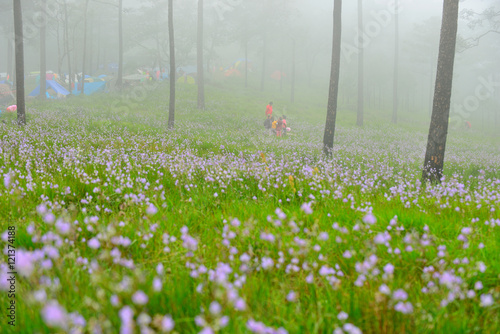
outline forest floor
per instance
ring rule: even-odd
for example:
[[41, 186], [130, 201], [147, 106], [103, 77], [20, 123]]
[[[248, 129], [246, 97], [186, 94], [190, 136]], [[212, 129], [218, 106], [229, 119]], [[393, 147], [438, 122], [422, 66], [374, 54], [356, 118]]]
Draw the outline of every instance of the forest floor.
[[[321, 155], [324, 109], [289, 108], [287, 118], [292, 131], [284, 138], [271, 137], [263, 128], [265, 100], [211, 88], [206, 111], [196, 111], [195, 88], [180, 89], [178, 96], [175, 131], [167, 131], [168, 104], [166, 91], [148, 92], [145, 99], [122, 99], [112, 96], [29, 103], [27, 127], [13, 125], [14, 115], [2, 114], [0, 126], [0, 209], [3, 256], [0, 260], [0, 305], [4, 309], [1, 328], [8, 333], [160, 333], [167, 332], [190, 333], [333, 333], [492, 333], [500, 331], [500, 152], [497, 138], [476, 132], [450, 131], [446, 154], [445, 176], [441, 184], [421, 184], [420, 177], [427, 136], [426, 126], [394, 125], [379, 121], [373, 110], [368, 113], [365, 128], [354, 127], [355, 114], [340, 112], [332, 160]], [[6, 309], [14, 299], [16, 310], [15, 327], [9, 326]], [[9, 295], [8, 271], [16, 273], [15, 296]], [[14, 268], [9, 266], [9, 248], [16, 251]]]

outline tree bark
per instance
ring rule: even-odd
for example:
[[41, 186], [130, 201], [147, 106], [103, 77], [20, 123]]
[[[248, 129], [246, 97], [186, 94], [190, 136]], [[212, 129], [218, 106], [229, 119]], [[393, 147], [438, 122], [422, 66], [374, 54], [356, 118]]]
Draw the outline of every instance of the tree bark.
[[40, 4], [41, 14], [43, 18], [42, 23], [40, 29], [40, 91], [39, 98], [44, 101], [46, 97], [46, 40], [46, 25], [45, 4], [46, 6], [45, 0], [41, 0]]
[[248, 88], [248, 38], [249, 40], [248, 31], [248, 19], [246, 15], [245, 16], [245, 22], [244, 20], [245, 26], [245, 31], [244, 35], [245, 41], [244, 40], [245, 46], [245, 88]]
[[357, 122], [357, 126], [363, 126], [364, 118], [364, 48], [361, 39], [363, 35], [363, 11], [362, 0], [358, 0], [358, 27], [359, 41], [360, 48], [359, 46], [358, 65], [358, 99]]
[[158, 81], [161, 81], [162, 79], [162, 67], [161, 56], [160, 39], [160, 38], [158, 34], [156, 35], [157, 51], [158, 62], [159, 74]]
[[26, 125], [25, 104], [24, 72], [24, 59], [23, 30], [22, 13], [21, 0], [13, 0], [14, 25], [15, 41], [16, 77], [17, 120], [19, 125]]
[[90, 20], [90, 34], [89, 43], [90, 47], [89, 48], [89, 52], [88, 71], [89, 75], [93, 76], [94, 70], [93, 60], [94, 56], [93, 57], [94, 51], [94, 47], [93, 49], [94, 43], [94, 28], [95, 24], [94, 17], [95, 16], [91, 15]]
[[[13, 46], [14, 44], [10, 38], [8, 38], [7, 41], [7, 73], [9, 77], [9, 80], [13, 82], [14, 80], [14, 76], [13, 71], [14, 73], [13, 66]], [[9, 33], [12, 33], [12, 31], [9, 31]]]
[[267, 49], [267, 39], [266, 32], [264, 32], [263, 40], [262, 65], [261, 84], [261, 91], [264, 91], [265, 86], [266, 66], [267, 59], [266, 55]]
[[323, 153], [328, 156], [332, 156], [336, 121], [338, 98], [338, 93], [340, 73], [341, 46], [342, 14], [342, 0], [334, 0], [334, 12], [333, 17], [334, 21], [333, 34], [332, 57], [331, 66], [331, 71], [327, 112], [323, 142]]
[[[58, 56], [58, 64], [57, 73], [59, 74], [63, 73], [62, 69], [63, 61], [64, 63], [64, 58], [66, 55], [64, 46], [63, 44], [63, 47], [64, 51], [61, 51], [61, 45], [60, 26], [60, 22], [57, 22], [56, 33], [57, 42]], [[61, 42], [64, 44], [64, 40]]]
[[175, 54], [174, 35], [173, 12], [173, 0], [169, 0], [168, 17], [169, 37], [170, 59], [170, 71], [169, 75], [170, 79], [170, 93], [169, 108], [168, 129], [174, 129], [175, 111], [175, 93], [176, 75]]
[[452, 89], [454, 63], [456, 46], [459, 6], [459, 0], [444, 0], [443, 13], [437, 71], [432, 114], [425, 157], [422, 177], [423, 181], [440, 182], [443, 173], [444, 159], [448, 128], [450, 104]]
[[394, 67], [393, 90], [393, 109], [392, 122], [396, 124], [398, 121], [398, 93], [399, 59], [399, 1], [395, 0], [395, 44]]
[[119, 11], [118, 15], [119, 27], [119, 56], [118, 73], [117, 77], [116, 86], [119, 90], [121, 90], [123, 85], [123, 0], [119, 0], [118, 11]]
[[293, 38], [292, 45], [292, 62], [291, 81], [291, 103], [294, 103], [295, 99], [295, 86], [296, 58], [295, 59], [296, 51], [296, 42], [295, 38]]
[[84, 32], [83, 53], [82, 66], [81, 87], [81, 93], [83, 96], [84, 92], [85, 76], [86, 64], [87, 44], [87, 16], [89, 0], [86, 0], [84, 10]]
[[203, 110], [205, 109], [205, 102], [204, 81], [203, 48], [203, 8], [204, 0], [198, 0], [198, 18], [197, 49], [197, 70], [198, 92], [198, 109]]
[[65, 0], [64, 5], [64, 11], [65, 19], [64, 17], [65, 23], [64, 21], [65, 27], [65, 44], [67, 56], [68, 70], [68, 90], [71, 94], [73, 92], [72, 87], [72, 81], [71, 60], [70, 52], [69, 39], [69, 25], [68, 21], [67, 4]]

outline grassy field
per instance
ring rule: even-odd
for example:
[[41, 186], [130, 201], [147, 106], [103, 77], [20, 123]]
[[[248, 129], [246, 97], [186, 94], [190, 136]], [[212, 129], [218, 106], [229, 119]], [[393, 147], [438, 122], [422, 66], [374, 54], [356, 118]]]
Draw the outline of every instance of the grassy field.
[[[3, 310], [1, 333], [216, 333], [497, 333], [500, 329], [500, 137], [477, 132], [450, 131], [446, 156], [445, 177], [440, 185], [421, 184], [420, 177], [427, 135], [427, 115], [405, 114], [397, 127], [387, 122], [391, 115], [369, 109], [364, 129], [355, 127], [355, 113], [345, 108], [339, 112], [333, 160], [320, 155], [325, 109], [319, 98], [287, 104], [285, 97], [275, 99], [276, 111], [286, 113], [291, 132], [285, 138], [270, 137], [262, 127], [264, 108], [270, 97], [225, 86], [209, 87], [207, 111], [196, 111], [196, 87], [179, 87], [175, 131], [167, 131], [168, 97], [167, 88], [137, 90], [124, 97], [106, 95], [45, 103], [30, 101], [26, 128], [13, 125], [14, 115], [2, 114], [0, 126], [0, 207], [3, 256], [0, 261], [0, 304]], [[16, 326], [8, 326], [8, 246], [15, 246], [17, 279], [15, 284]]]

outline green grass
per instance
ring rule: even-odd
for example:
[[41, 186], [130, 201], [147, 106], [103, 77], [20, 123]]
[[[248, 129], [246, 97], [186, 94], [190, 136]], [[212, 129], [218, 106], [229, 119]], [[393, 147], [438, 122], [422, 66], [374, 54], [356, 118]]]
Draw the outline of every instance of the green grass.
[[[5, 181], [0, 191], [1, 231], [16, 225], [16, 247], [18, 252], [17, 327], [1, 326], [8, 333], [57, 333], [71, 331], [71, 320], [62, 328], [43, 320], [43, 310], [49, 300], [56, 301], [67, 313], [78, 312], [86, 321], [81, 332], [118, 333], [122, 324], [119, 313], [126, 304], [134, 311], [135, 331], [139, 331], [138, 316], [142, 313], [150, 315], [149, 329], [159, 332], [159, 316], [172, 315], [177, 333], [197, 333], [203, 328], [195, 324], [195, 317], [202, 315], [215, 331], [222, 316], [230, 317], [222, 333], [247, 333], [250, 318], [292, 333], [330, 333], [348, 321], [366, 333], [495, 333], [500, 329], [500, 253], [498, 245], [500, 226], [499, 138], [475, 132], [450, 131], [444, 185], [419, 185], [427, 127], [424, 115], [404, 114], [400, 125], [388, 124], [389, 114], [368, 109], [365, 128], [356, 128], [354, 111], [339, 109], [334, 158], [328, 161], [320, 153], [325, 108], [319, 91], [290, 105], [276, 86], [265, 93], [221, 84], [207, 87], [207, 110], [196, 111], [196, 87], [178, 87], [175, 131], [167, 130], [168, 86], [149, 91], [138, 101], [119, 95], [97, 95], [93, 98], [75, 97], [65, 101], [29, 102], [27, 127], [19, 130], [11, 113], [0, 116], [8, 124], [0, 125], [0, 171]], [[286, 138], [268, 137], [262, 126], [264, 107], [272, 99], [280, 114], [285, 108], [292, 131]], [[406, 291], [413, 310], [409, 315], [395, 310], [396, 300], [378, 291], [381, 285]], [[194, 277], [188, 265], [215, 270], [224, 262], [233, 271], [218, 282], [205, 271]], [[181, 239], [183, 225], [199, 244], [191, 254]], [[42, 258], [34, 260], [19, 259], [19, 251], [43, 250]], [[149, 299], [145, 306], [134, 304], [131, 296], [138, 290], [144, 291]], [[227, 293], [235, 293], [246, 302], [246, 309], [237, 311]], [[42, 203], [60, 222], [44, 222], [46, 213], [36, 212]], [[472, 227], [465, 246], [458, 238], [464, 227]], [[222, 314], [210, 314], [209, 305], [216, 300], [221, 306]], [[469, 299], [466, 295], [479, 280], [484, 287]], [[274, 268], [266, 271], [261, 265], [263, 257], [273, 259]], [[112, 239], [119, 236], [130, 239], [130, 246], [117, 245]], [[391, 238], [384, 243], [375, 243], [376, 236], [387, 231]], [[22, 265], [31, 262], [35, 269], [28, 275], [22, 275]], [[480, 295], [492, 296], [493, 305], [481, 306]], [[450, 273], [457, 281], [442, 283], [438, 277]], [[363, 220], [369, 211], [378, 219], [374, 225]], [[388, 262], [394, 266], [394, 275], [382, 275]], [[153, 278], [162, 280], [161, 291], [153, 291]], [[71, 224], [67, 235], [57, 226], [63, 221]], [[88, 239], [99, 239], [99, 249], [89, 248]], [[249, 254], [248, 270], [243, 269], [242, 253]], [[5, 290], [0, 295], [1, 307], [9, 302]], [[322, 266], [334, 269], [335, 275], [320, 273]], [[47, 298], [36, 301], [34, 292], [44, 291]], [[275, 242], [262, 240], [262, 233], [273, 234]], [[286, 300], [290, 290], [298, 294], [294, 302]], [[453, 292], [455, 297], [445, 307], [441, 303]], [[346, 321], [336, 318], [342, 310], [350, 316]], [[305, 213], [303, 203], [311, 203], [312, 214]], [[154, 214], [146, 213], [150, 203], [159, 211]], [[165, 267], [163, 276], [155, 272], [159, 263]], [[365, 280], [358, 287], [356, 283], [364, 269]], [[178, 240], [165, 245], [165, 234]], [[115, 250], [120, 250], [120, 258], [131, 262], [119, 263]], [[438, 256], [439, 246], [447, 246], [443, 256]], [[305, 279], [312, 272], [315, 278], [311, 285]], [[112, 305], [110, 298], [114, 295], [119, 299], [118, 305]], [[328, 240], [319, 239], [321, 232], [328, 232]], [[376, 263], [368, 264], [371, 255], [378, 257]], [[287, 215], [278, 219], [277, 207]], [[235, 217], [242, 223], [238, 226], [230, 224]], [[32, 236], [26, 229], [33, 225]]]

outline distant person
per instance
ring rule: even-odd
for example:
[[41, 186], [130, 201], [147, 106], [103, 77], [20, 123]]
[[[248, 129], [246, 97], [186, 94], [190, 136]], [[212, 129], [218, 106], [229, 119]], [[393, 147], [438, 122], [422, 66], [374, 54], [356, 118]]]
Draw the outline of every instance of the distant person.
[[266, 110], [266, 118], [267, 116], [267, 115], [271, 115], [272, 117], [273, 109], [273, 103], [272, 101], [267, 105]]
[[275, 118], [273, 117], [270, 119], [272, 120], [271, 133], [272, 135], [273, 133], [276, 134], [277, 124], [277, 120], [273, 119]]
[[286, 135], [287, 129], [287, 124], [286, 117], [284, 114], [282, 117], [283, 126], [282, 135]]
[[283, 121], [282, 117], [280, 117], [277, 122], [276, 129], [276, 133], [277, 137], [281, 137], [282, 136], [283, 126]]
[[264, 122], [264, 127], [267, 129], [265, 130], [270, 130], [272, 125], [271, 115], [267, 115], [266, 120]]

